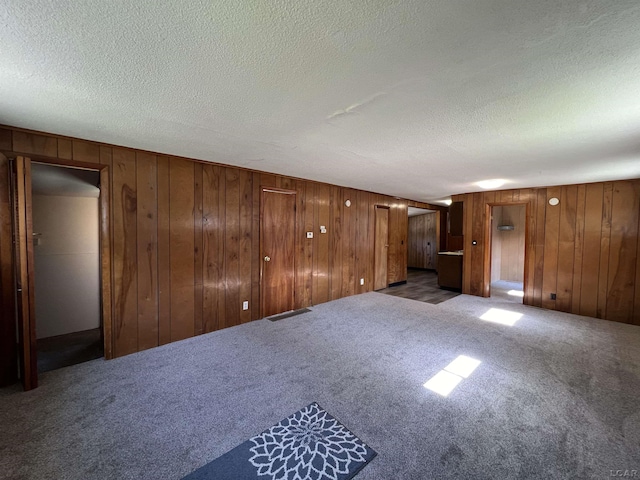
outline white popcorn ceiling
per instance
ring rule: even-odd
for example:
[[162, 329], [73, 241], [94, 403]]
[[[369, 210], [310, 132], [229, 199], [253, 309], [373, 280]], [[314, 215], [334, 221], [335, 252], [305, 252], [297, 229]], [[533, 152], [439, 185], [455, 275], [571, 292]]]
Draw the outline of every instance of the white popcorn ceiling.
[[360, 0], [181, 1], [171, 0], [3, 0], [0, 4], [0, 123], [306, 178], [418, 200], [437, 200], [453, 194], [480, 190], [473, 182], [499, 177], [509, 181], [503, 189], [640, 177], [640, 3], [636, 0], [492, 0], [464, 1]]

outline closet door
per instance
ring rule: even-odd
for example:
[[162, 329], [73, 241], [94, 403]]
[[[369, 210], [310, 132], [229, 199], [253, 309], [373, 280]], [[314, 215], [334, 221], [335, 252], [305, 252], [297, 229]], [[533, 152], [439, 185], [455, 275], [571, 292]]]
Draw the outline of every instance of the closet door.
[[12, 189], [13, 207], [14, 257], [16, 272], [17, 309], [20, 352], [20, 374], [22, 383], [25, 390], [36, 388], [38, 384], [37, 369], [36, 332], [34, 290], [34, 265], [33, 242], [32, 207], [31, 176], [31, 162], [29, 158], [23, 157], [17, 157], [12, 163]]

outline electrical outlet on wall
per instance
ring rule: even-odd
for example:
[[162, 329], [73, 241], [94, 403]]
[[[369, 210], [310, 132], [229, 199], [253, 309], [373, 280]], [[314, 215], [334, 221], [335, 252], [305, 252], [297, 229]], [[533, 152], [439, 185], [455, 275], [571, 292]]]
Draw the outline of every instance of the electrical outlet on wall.
[[363, 277], [362, 279], [361, 277], [360, 281], [360, 285], [364, 285], [365, 282]]
[[247, 301], [243, 301], [242, 308], [244, 310], [248, 310], [249, 308], [249, 302]]

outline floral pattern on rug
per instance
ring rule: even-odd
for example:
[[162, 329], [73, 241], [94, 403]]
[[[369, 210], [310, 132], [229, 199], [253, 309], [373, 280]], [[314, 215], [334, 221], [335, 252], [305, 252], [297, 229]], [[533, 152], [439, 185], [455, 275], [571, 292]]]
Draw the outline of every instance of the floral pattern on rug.
[[340, 474], [349, 474], [349, 468], [352, 463], [363, 463], [367, 461], [367, 446], [316, 403], [312, 403], [263, 433], [249, 440], [254, 444], [250, 449], [252, 455], [249, 460], [257, 469], [258, 475], [267, 477], [272, 480], [307, 480], [311, 478], [319, 480], [338, 480]]

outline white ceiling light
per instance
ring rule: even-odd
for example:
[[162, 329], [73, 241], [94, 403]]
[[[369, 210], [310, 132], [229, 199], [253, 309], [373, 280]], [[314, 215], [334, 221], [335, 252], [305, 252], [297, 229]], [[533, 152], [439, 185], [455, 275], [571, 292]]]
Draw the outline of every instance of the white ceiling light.
[[475, 184], [480, 187], [484, 189], [495, 189], [500, 187], [504, 185], [507, 181], [503, 179], [489, 179], [491, 180], [487, 180], [476, 182]]

